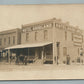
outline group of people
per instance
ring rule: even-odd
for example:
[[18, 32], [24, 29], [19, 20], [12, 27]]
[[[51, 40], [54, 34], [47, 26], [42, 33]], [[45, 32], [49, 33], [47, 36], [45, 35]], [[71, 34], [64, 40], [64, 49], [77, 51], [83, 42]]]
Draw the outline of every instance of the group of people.
[[26, 65], [27, 65], [27, 56], [25, 56], [21, 54], [20, 56], [10, 56], [10, 63], [14, 61], [17, 65], [18, 64], [22, 63]]
[[[70, 65], [70, 56], [68, 55], [66, 56], [66, 63], [67, 65]], [[59, 57], [57, 56], [57, 58], [56, 57], [54, 58], [55, 62], [57, 61], [57, 64], [59, 64], [58, 60], [59, 60]], [[57, 59], [57, 60], [56, 60]]]

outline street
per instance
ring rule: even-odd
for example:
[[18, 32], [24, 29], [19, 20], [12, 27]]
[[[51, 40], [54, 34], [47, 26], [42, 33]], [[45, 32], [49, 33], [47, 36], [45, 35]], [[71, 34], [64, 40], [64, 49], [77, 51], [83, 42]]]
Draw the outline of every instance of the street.
[[39, 65], [31, 64], [25, 65], [19, 64], [21, 65], [9, 64], [1, 64], [0, 67], [0, 80], [38, 80], [53, 79], [84, 79], [84, 65], [79, 64], [75, 65], [59, 65], [45, 64], [41, 65], [37, 64]]

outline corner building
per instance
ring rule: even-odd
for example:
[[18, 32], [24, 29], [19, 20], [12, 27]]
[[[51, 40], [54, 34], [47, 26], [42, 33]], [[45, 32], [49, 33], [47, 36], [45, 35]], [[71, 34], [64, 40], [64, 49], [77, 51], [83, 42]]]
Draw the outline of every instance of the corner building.
[[70, 23], [66, 22], [68, 23], [64, 23], [59, 19], [58, 19], [55, 18], [51, 19], [43, 21], [30, 24], [22, 25], [21, 34], [21, 45], [24, 45], [24, 48], [26, 48], [28, 53], [27, 52], [28, 59], [29, 61], [33, 61], [33, 58], [34, 60], [35, 58], [34, 63], [45, 63], [62, 64], [67, 64], [78, 63], [82, 63], [84, 61], [83, 54], [83, 31], [78, 28], [79, 27], [74, 27], [68, 24]]

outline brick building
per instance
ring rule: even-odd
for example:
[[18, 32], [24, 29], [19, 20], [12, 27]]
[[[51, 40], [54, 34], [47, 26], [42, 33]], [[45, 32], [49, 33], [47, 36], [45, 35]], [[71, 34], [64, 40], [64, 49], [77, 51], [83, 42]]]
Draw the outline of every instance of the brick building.
[[11, 46], [14, 46], [20, 44], [21, 40], [21, 32], [19, 28], [15, 28], [17, 29], [8, 30], [0, 32], [0, 49], [2, 57], [4, 54], [6, 57], [7, 53], [5, 52], [8, 52], [4, 49]]
[[52, 18], [54, 19], [51, 19], [39, 22], [28, 24], [22, 25], [21, 34], [21, 43], [20, 45], [12, 46], [5, 49], [11, 50], [16, 49], [17, 49], [18, 53], [19, 51], [19, 55], [21, 54], [25, 56], [27, 56], [27, 58], [28, 62], [32, 61], [34, 63], [45, 63], [62, 64], [78, 63], [82, 63], [84, 61], [83, 56], [84, 58], [83, 53], [84, 46], [83, 37], [84, 39], [83, 35], [83, 31], [78, 28], [77, 26], [75, 27], [71, 26], [67, 21], [67, 23], [63, 23], [60, 19]]

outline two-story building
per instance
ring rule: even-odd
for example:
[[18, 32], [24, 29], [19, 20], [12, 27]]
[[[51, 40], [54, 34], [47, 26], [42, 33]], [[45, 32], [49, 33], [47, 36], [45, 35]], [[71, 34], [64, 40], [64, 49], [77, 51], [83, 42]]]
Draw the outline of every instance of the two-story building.
[[83, 60], [83, 34], [82, 30], [81, 30], [76, 26], [77, 27], [70, 26], [68, 22], [64, 23], [59, 19], [54, 18], [52, 19], [47, 20], [34, 23], [22, 25], [21, 34], [21, 44], [19, 45], [14, 46], [6, 48], [11, 50], [14, 49], [18, 49], [16, 50], [20, 53], [18, 54], [26, 55], [29, 62], [32, 61], [34, 62], [32, 63], [48, 63], [59, 64], [63, 64], [78, 63], [83, 62], [84, 58]]
[[21, 40], [21, 30], [19, 28], [15, 28], [17, 29], [8, 30], [0, 32], [0, 48], [1, 56], [4, 56], [2, 57], [7, 56], [7, 52], [6, 54], [7, 51], [4, 49], [11, 46], [14, 46], [20, 44]]

